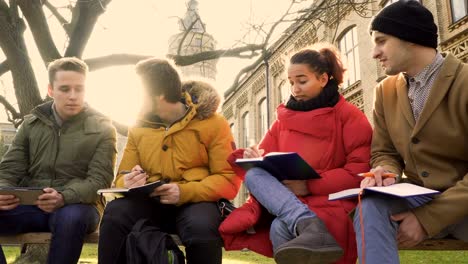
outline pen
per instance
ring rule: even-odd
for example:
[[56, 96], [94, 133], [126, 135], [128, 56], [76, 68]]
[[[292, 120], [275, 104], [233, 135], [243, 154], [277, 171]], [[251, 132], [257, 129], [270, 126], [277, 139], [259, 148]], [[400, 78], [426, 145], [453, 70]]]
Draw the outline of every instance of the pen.
[[[133, 172], [129, 170], [123, 170], [118, 173], [120, 174], [127, 174]], [[144, 170], [140, 170], [140, 173], [144, 173], [145, 171]]]
[[[367, 172], [365, 173], [359, 173], [358, 176], [365, 177], [373, 177], [375, 176], [373, 172]], [[396, 178], [397, 176], [397, 174], [393, 173], [383, 173], [382, 177], [383, 176], [385, 178]]]

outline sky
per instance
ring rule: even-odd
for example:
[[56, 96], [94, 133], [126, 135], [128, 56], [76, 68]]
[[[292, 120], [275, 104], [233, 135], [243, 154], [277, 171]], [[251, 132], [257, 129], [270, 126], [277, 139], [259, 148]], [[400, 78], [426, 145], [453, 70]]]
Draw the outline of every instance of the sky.
[[[168, 41], [170, 36], [180, 32], [177, 21], [177, 17], [183, 17], [187, 9], [186, 4], [187, 0], [113, 0], [107, 7], [106, 12], [100, 17], [83, 55], [83, 59], [117, 53], [128, 53], [150, 55], [164, 58], [168, 50]], [[275, 0], [274, 6], [270, 0], [198, 0], [199, 13], [202, 20], [206, 25], [207, 33], [211, 34], [217, 41], [217, 48], [229, 48], [236, 44], [245, 34], [249, 23], [256, 24], [275, 21], [287, 7], [291, 0]], [[142, 91], [132, 65], [124, 67], [113, 67], [89, 73], [88, 79], [86, 100], [95, 108], [122, 123], [132, 125], [142, 103]], [[217, 67], [218, 72], [217, 79], [214, 84], [222, 95], [225, 89], [231, 85], [235, 76], [249, 61], [237, 59], [224, 58], [219, 60]], [[47, 89], [47, 74], [39, 55], [34, 45], [29, 45], [29, 52], [38, 80], [42, 95], [45, 96]], [[56, 23], [51, 25], [51, 30], [58, 49], [63, 52], [66, 40], [60, 25]], [[10, 76], [3, 76], [0, 80], [0, 92], [9, 99], [14, 98]], [[67, 5], [68, 1], [60, 0], [50, 1], [57, 6]], [[32, 38], [28, 30], [26, 37], [27, 43], [33, 44]], [[0, 110], [0, 120], [5, 121], [5, 114]], [[51, 22], [56, 20], [50, 15]], [[4, 55], [0, 54], [1, 60]]]

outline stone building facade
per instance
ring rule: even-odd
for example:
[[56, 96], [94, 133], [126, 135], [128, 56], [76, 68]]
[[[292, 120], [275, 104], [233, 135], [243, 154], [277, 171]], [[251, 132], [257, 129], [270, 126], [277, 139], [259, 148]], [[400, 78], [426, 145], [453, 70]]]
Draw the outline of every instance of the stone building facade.
[[[340, 91], [345, 98], [363, 111], [370, 120], [372, 111], [374, 96], [374, 87], [384, 76], [382, 69], [372, 57], [373, 46], [368, 29], [371, 18], [383, 7], [397, 0], [372, 1], [360, 10], [369, 13], [364, 17], [349, 8], [340, 17], [329, 15], [325, 21], [298, 22], [287, 29], [288, 31], [270, 49], [271, 55], [264, 63], [260, 64], [243, 79], [238, 86], [225, 92], [225, 100], [221, 110], [229, 123], [238, 147], [246, 147], [260, 141], [262, 137], [275, 119], [275, 108], [289, 97], [289, 85], [285, 71], [288, 58], [295, 52], [316, 42], [329, 42], [335, 44], [339, 49], [348, 70], [346, 79]], [[466, 0], [445, 0], [437, 1], [421, 0], [422, 4], [426, 6], [433, 14], [439, 29], [439, 50], [443, 52], [449, 52], [466, 61], [468, 60], [468, 25], [467, 4]], [[243, 204], [249, 192], [243, 187], [234, 201], [236, 205]], [[319, 6], [326, 1], [316, 1]], [[334, 10], [329, 11], [333, 15]]]

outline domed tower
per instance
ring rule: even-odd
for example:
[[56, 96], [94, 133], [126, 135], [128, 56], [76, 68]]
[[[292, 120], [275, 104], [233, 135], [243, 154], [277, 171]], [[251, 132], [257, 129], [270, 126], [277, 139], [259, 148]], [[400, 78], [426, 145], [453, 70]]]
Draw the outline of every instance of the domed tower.
[[[207, 51], [215, 50], [216, 42], [212, 36], [206, 32], [206, 27], [199, 16], [198, 9], [198, 2], [195, 0], [190, 0], [187, 4], [187, 11], [183, 20], [179, 21], [179, 25], [180, 33], [177, 34], [171, 37], [169, 41], [169, 54], [189, 55]], [[216, 76], [216, 68], [217, 60], [207, 60], [190, 65], [181, 67], [182, 74], [186, 77], [195, 76], [202, 77], [215, 80]]]

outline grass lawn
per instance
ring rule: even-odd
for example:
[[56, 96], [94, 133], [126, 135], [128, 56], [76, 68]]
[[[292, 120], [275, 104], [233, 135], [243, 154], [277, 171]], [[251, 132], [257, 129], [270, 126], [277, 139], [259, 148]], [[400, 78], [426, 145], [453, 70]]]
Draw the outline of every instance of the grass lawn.
[[[400, 251], [400, 260], [402, 264], [459, 264], [468, 263], [468, 251]], [[249, 251], [229, 251], [223, 253], [223, 264], [274, 264], [273, 259], [267, 258]], [[86, 244], [83, 249], [79, 264], [97, 263], [97, 245], [90, 244]], [[4, 246], [3, 249], [8, 263], [12, 263], [15, 258], [20, 254], [20, 248], [13, 246]]]

